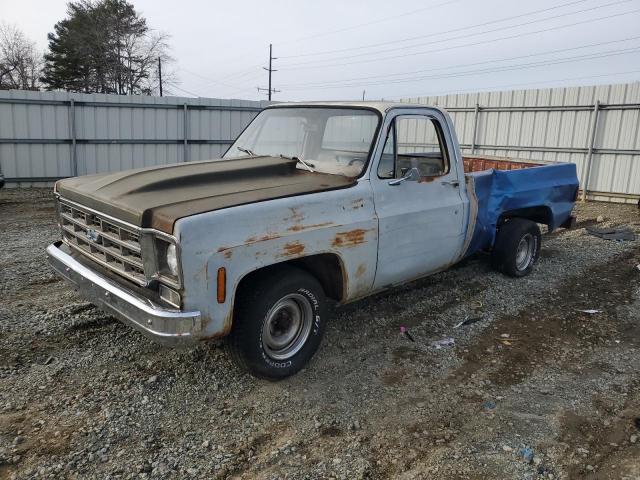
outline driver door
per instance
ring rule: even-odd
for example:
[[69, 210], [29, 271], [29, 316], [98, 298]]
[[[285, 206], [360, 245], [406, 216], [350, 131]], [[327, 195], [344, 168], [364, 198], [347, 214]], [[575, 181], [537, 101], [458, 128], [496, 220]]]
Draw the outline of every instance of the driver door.
[[374, 192], [375, 206], [379, 221], [379, 252], [374, 288], [378, 289], [417, 278], [447, 267], [460, 254], [464, 241], [464, 213], [460, 185], [455, 162], [454, 151], [446, 132], [444, 118], [436, 111], [432, 114], [408, 114], [395, 116], [388, 129], [384, 149], [377, 166], [371, 173], [371, 182]]

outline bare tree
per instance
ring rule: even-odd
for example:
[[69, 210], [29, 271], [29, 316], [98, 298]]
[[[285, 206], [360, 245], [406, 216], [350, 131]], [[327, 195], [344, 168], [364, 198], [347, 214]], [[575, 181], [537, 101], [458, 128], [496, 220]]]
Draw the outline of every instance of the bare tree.
[[38, 52], [34, 42], [30, 41], [17, 27], [2, 23], [0, 26], [0, 89], [13, 89], [38, 90], [40, 86], [39, 79], [43, 64], [43, 58], [40, 52]]
[[[165, 66], [174, 60], [168, 53], [169, 49], [168, 43], [169, 35], [162, 32], [147, 33], [144, 37], [132, 35], [127, 36], [124, 41], [124, 47], [122, 51], [122, 61], [127, 66], [124, 70], [127, 76], [124, 88], [125, 92], [131, 94], [137, 92], [150, 95], [158, 93], [159, 85], [158, 58]], [[163, 75], [163, 81], [170, 81], [176, 76], [166, 69]]]

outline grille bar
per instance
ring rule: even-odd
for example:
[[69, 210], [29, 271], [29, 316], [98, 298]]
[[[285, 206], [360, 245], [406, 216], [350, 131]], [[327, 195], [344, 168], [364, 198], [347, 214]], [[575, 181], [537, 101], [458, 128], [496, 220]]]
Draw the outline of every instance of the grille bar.
[[[140, 253], [141, 251], [139, 243], [130, 240], [124, 241], [102, 229], [100, 234], [110, 242], [117, 244], [133, 252]], [[82, 228], [87, 226], [85, 224], [67, 215], [63, 214], [64, 219]]]
[[75, 237], [82, 242], [78, 244], [85, 244], [89, 245], [89, 253], [95, 253], [94, 249], [100, 252], [104, 255], [111, 255], [122, 262], [127, 262], [140, 269], [144, 268], [142, 262], [137, 260], [133, 257], [123, 256], [116, 248], [110, 247], [105, 247], [97, 243], [89, 243], [81, 233], [74, 231], [66, 225], [62, 227], [64, 231]]
[[73, 249], [112, 271], [131, 280], [140, 285], [144, 286], [148, 284], [141, 255], [140, 236], [140, 229], [131, 225], [126, 227], [122, 224], [104, 215], [59, 198], [58, 203], [60, 224], [64, 241]]

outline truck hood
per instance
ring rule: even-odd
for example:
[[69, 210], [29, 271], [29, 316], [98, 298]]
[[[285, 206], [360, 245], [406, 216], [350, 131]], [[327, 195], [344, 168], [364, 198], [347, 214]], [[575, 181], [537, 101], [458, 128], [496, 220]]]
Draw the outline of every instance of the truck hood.
[[92, 175], [61, 180], [56, 184], [56, 192], [64, 198], [126, 222], [142, 227], [151, 227], [170, 234], [177, 219], [197, 214], [249, 203], [346, 187], [355, 184], [355, 178], [306, 171], [296, 168], [297, 161], [274, 157], [254, 157], [241, 159], [200, 161], [137, 169], [113, 173]]

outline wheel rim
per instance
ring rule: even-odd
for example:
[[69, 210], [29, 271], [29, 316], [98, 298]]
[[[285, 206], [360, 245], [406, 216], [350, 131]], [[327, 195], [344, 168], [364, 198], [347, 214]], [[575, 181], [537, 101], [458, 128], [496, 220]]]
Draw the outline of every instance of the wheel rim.
[[535, 240], [532, 234], [526, 233], [521, 239], [518, 245], [516, 252], [516, 268], [520, 271], [525, 270], [530, 264], [534, 255], [535, 249]]
[[262, 346], [268, 356], [275, 360], [285, 360], [292, 357], [300, 350], [307, 340], [310, 334], [313, 320], [313, 309], [308, 299], [303, 295], [295, 293], [283, 297], [270, 309], [266, 316], [262, 331]]

